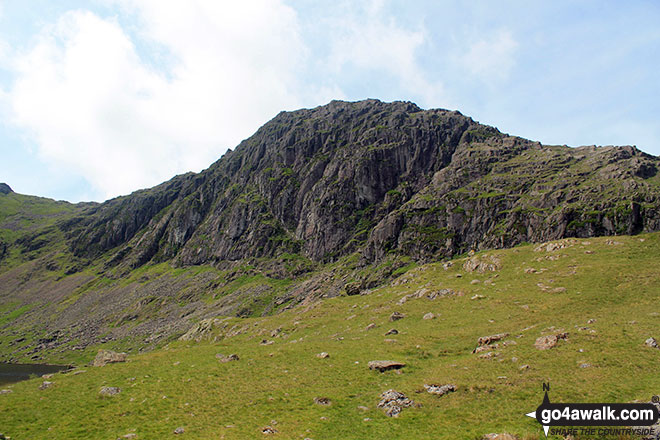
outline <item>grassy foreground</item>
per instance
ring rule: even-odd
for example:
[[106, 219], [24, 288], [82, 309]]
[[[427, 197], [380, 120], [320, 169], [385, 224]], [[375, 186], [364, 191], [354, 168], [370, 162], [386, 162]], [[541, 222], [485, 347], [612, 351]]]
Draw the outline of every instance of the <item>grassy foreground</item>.
[[[550, 382], [552, 402], [611, 402], [646, 401], [660, 393], [659, 350], [642, 345], [651, 335], [660, 340], [660, 233], [630, 237], [562, 240], [558, 249], [528, 245], [508, 250], [477, 253], [473, 260], [496, 264], [500, 269], [468, 272], [463, 267], [468, 258], [454, 260], [450, 268], [439, 262], [413, 269], [387, 286], [359, 296], [328, 299], [265, 318], [220, 318], [209, 332], [197, 334], [200, 341], [175, 341], [156, 351], [129, 357], [129, 362], [97, 367], [81, 365], [73, 372], [54, 374], [51, 387], [40, 391], [41, 378], [3, 387], [13, 392], [0, 395], [0, 432], [15, 439], [116, 439], [131, 433], [137, 438], [243, 439], [262, 438], [303, 439], [475, 439], [492, 432], [508, 432], [527, 439], [544, 438], [539, 424], [523, 415], [542, 403], [542, 382]], [[398, 418], [389, 418], [377, 406], [380, 394], [390, 388], [404, 393], [422, 407], [404, 409]], [[509, 333], [488, 359], [472, 353], [480, 336]], [[407, 363], [403, 370], [380, 373], [367, 369], [369, 360], [388, 359]], [[538, 337], [568, 331], [568, 338], [549, 350], [537, 350], [533, 344]], [[456, 392], [439, 397], [424, 392], [423, 384], [456, 384]], [[449, 289], [455, 293], [433, 299], [411, 297], [401, 304], [402, 297], [424, 290]], [[121, 393], [107, 397], [98, 395], [103, 386], [121, 387]], [[222, 363], [215, 356], [237, 354], [241, 360]], [[389, 317], [395, 310], [406, 317], [391, 323]], [[331, 405], [318, 405], [314, 398], [329, 398]], [[269, 425], [276, 433], [265, 435], [261, 430]], [[426, 313], [434, 313], [436, 319], [422, 319]], [[329, 352], [329, 358], [317, 358], [319, 352]], [[184, 434], [174, 435], [177, 427], [184, 427]], [[394, 327], [399, 334], [384, 335]]]

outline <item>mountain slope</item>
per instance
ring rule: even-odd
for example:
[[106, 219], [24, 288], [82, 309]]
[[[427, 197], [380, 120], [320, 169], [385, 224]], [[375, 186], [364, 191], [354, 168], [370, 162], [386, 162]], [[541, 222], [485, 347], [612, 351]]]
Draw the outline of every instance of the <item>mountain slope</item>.
[[[540, 424], [525, 416], [543, 401], [542, 383], [551, 383], [551, 402], [578, 403], [647, 401], [660, 390], [660, 377], [657, 373], [660, 350], [643, 344], [650, 337], [659, 338], [660, 233], [628, 237], [560, 240], [540, 246], [528, 245], [506, 250], [486, 251], [445, 263], [432, 263], [415, 269], [366, 295], [332, 298], [272, 316], [245, 319], [219, 316], [200, 323], [187, 337], [146, 354], [130, 353], [126, 363], [95, 367], [81, 365], [93, 359], [94, 352], [76, 360], [70, 350], [66, 355], [80, 366], [76, 371], [14, 384], [9, 394], [0, 394], [0, 427], [11, 438], [60, 439], [119, 438], [133, 432], [140, 439], [172, 437], [175, 428], [184, 427], [182, 438], [260, 439], [265, 426], [278, 431], [272, 438], [353, 439], [481, 439], [485, 433], [508, 432], [527, 440], [545, 439]], [[388, 418], [378, 404], [381, 394], [390, 388], [403, 393], [422, 407], [404, 408], [398, 418]], [[406, 363], [402, 370], [381, 373], [368, 369], [368, 361], [386, 359]], [[538, 337], [567, 333], [552, 349], [540, 350], [534, 346]], [[424, 384], [454, 385], [456, 391], [440, 396], [427, 393]], [[480, 337], [509, 334], [474, 353]], [[104, 397], [99, 392], [104, 387], [119, 387], [121, 393]], [[220, 362], [231, 354], [238, 354], [238, 361]], [[38, 389], [45, 379], [53, 384], [47, 389]], [[478, 266], [478, 262], [497, 262], [497, 266]], [[393, 322], [390, 318], [395, 311], [404, 317]], [[327, 358], [316, 357], [321, 351], [330, 354]]]
[[[506, 134], [450, 110], [422, 110], [412, 103], [369, 100], [353, 103], [335, 101], [314, 109], [281, 113], [206, 170], [179, 176], [158, 186], [99, 204], [72, 205], [43, 201], [55, 214], [31, 216], [30, 224], [16, 233], [6, 216], [0, 238], [7, 257], [0, 259], [0, 359], [37, 359], [74, 349], [84, 351], [106, 341], [119, 341], [131, 348], [152, 347], [183, 332], [200, 320], [219, 315], [254, 316], [267, 314], [321, 297], [357, 293], [375, 287], [421, 263], [449, 258], [466, 252], [562, 238], [639, 233], [660, 230], [658, 159], [631, 147], [584, 147], [548, 146]], [[0, 193], [0, 207], [21, 196]]]

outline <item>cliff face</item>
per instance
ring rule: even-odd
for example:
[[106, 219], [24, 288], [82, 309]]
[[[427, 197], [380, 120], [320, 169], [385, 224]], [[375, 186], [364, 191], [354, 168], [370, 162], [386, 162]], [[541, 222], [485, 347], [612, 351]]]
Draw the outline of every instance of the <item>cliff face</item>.
[[368, 100], [354, 103], [335, 101], [319, 108], [281, 113], [204, 172], [177, 177], [157, 187], [97, 205], [62, 225], [76, 254], [90, 259], [112, 251], [112, 265], [125, 263], [135, 268], [149, 261], [172, 261], [180, 266], [297, 253], [317, 262], [326, 262], [359, 250], [365, 263], [375, 261], [392, 252], [407, 254], [419, 260], [450, 256], [472, 249], [512, 246], [524, 241], [537, 241], [573, 236], [611, 235], [660, 229], [658, 203], [658, 158], [642, 153], [633, 147], [573, 148], [543, 145], [500, 132], [453, 111], [420, 109], [411, 103]]

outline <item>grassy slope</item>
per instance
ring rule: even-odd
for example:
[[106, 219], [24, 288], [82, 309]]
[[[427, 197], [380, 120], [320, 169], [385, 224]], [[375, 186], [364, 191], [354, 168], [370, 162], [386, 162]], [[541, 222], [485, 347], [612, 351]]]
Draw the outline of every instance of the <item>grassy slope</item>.
[[[228, 329], [217, 328], [212, 339], [197, 343], [178, 341], [154, 352], [132, 356], [129, 362], [100, 368], [82, 367], [84, 374], [56, 374], [52, 389], [37, 390], [42, 378], [14, 384], [12, 394], [0, 395], [0, 427], [15, 439], [112, 439], [134, 431], [141, 439], [169, 437], [178, 426], [185, 427], [185, 438], [261, 438], [261, 428], [270, 424], [280, 432], [273, 438], [306, 438], [319, 439], [358, 438], [473, 439], [489, 432], [509, 431], [530, 438], [539, 437], [540, 425], [523, 415], [542, 402], [541, 383], [550, 380], [552, 401], [583, 402], [647, 400], [660, 392], [660, 377], [657, 373], [660, 351], [641, 345], [650, 336], [659, 337], [660, 233], [639, 236], [574, 240], [572, 246], [551, 252], [535, 251], [535, 245], [486, 253], [501, 258], [503, 269], [483, 274], [464, 272], [460, 259], [447, 271], [438, 263], [415, 269], [401, 277], [398, 285], [381, 288], [363, 296], [335, 298], [266, 318], [227, 318]], [[388, 418], [376, 407], [380, 393], [392, 387], [423, 405], [420, 409], [405, 409], [399, 418]], [[484, 360], [471, 353], [478, 337], [503, 332], [512, 334], [506, 339], [517, 344], [498, 349], [499, 357]], [[464, 296], [412, 299], [399, 306], [398, 299], [423, 287], [461, 290]], [[532, 346], [537, 337], [552, 333], [551, 327], [569, 332], [569, 338], [550, 351], [539, 351]], [[408, 364], [401, 374], [371, 372], [366, 364], [373, 359], [397, 359]], [[418, 392], [425, 383], [455, 383], [459, 391], [441, 398]], [[123, 393], [110, 398], [99, 398], [98, 391], [103, 386], [120, 386]], [[238, 353], [239, 362], [219, 363], [215, 353]], [[315, 405], [314, 397], [328, 397], [333, 401], [330, 407]], [[538, 285], [567, 288], [565, 292], [551, 293], [542, 290]], [[394, 310], [407, 316], [393, 324], [387, 319]], [[227, 336], [231, 327], [245, 330], [241, 335]], [[429, 311], [440, 315], [436, 320], [421, 319]], [[383, 336], [391, 327], [400, 330], [397, 336]], [[314, 356], [323, 350], [331, 354], [327, 360]], [[547, 270], [540, 273], [524, 273], [527, 267]], [[281, 327], [283, 332], [273, 338], [271, 331]], [[260, 345], [262, 339], [274, 340], [273, 345]], [[378, 328], [365, 330], [372, 321]], [[470, 300], [476, 293], [486, 298]], [[519, 370], [526, 363], [531, 369]]]
[[[59, 253], [63, 257], [67, 250], [62, 232], [54, 226], [56, 222], [84, 208], [83, 204], [74, 205], [63, 201], [57, 201], [46, 198], [11, 193], [0, 195], [0, 241], [10, 245], [17, 241], [22, 242], [22, 246], [9, 246], [8, 253], [0, 261], [0, 272], [34, 259], [42, 255]], [[25, 249], [26, 245], [31, 249]], [[67, 256], [66, 261], [71, 258]]]

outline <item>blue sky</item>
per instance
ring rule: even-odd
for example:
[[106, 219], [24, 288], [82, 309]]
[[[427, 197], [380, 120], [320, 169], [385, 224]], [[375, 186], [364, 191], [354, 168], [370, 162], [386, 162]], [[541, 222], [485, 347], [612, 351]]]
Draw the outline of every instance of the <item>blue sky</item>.
[[160, 0], [26, 0], [0, 0], [0, 180], [9, 183], [15, 191], [71, 201], [102, 200], [154, 185], [186, 171], [201, 171], [280, 111], [325, 104], [332, 99], [357, 100], [367, 98], [414, 101], [423, 108], [452, 108], [505, 132], [550, 144], [585, 145], [634, 145], [648, 153], [660, 156], [660, 2], [569, 1], [361, 1], [255, 0], [248, 2], [197, 0], [179, 2]]

